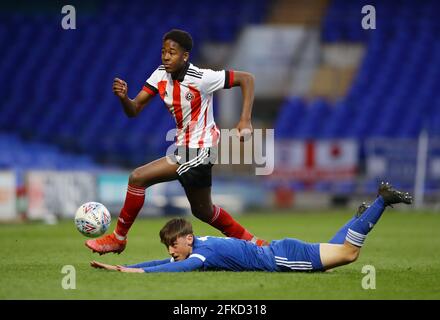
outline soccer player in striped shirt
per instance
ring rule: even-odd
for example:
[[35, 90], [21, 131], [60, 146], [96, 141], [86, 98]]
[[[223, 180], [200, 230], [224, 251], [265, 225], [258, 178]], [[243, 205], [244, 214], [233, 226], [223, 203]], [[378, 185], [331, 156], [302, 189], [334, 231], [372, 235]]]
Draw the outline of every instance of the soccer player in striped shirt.
[[226, 236], [250, 241], [260, 245], [268, 244], [263, 240], [257, 238], [242, 226], [228, 213], [222, 208], [213, 204], [211, 199], [212, 167], [215, 161], [219, 136], [219, 130], [213, 118], [213, 93], [218, 90], [239, 86], [242, 92], [243, 102], [241, 117], [236, 127], [239, 133], [252, 132], [251, 113], [254, 96], [254, 79], [252, 74], [246, 72], [229, 70], [215, 71], [208, 69], [200, 69], [189, 62], [189, 55], [193, 45], [192, 37], [185, 31], [174, 29], [164, 35], [161, 55], [163, 64], [158, 67], [147, 80], [143, 87], [134, 99], [127, 97], [128, 87], [126, 81], [116, 78], [113, 83], [113, 92], [119, 98], [127, 117], [136, 117], [155, 95], [159, 95], [176, 122], [176, 152], [135, 169], [130, 175], [124, 205], [120, 213], [116, 228], [112, 234], [96, 239], [86, 241], [86, 246], [94, 252], [102, 254], [111, 252], [118, 253], [124, 251], [127, 241], [127, 234], [143, 205], [145, 198], [145, 189], [155, 184], [178, 179], [182, 185], [190, 204], [192, 212], [196, 217], [218, 229]]
[[329, 243], [309, 243], [290, 238], [272, 241], [269, 246], [259, 247], [250, 242], [231, 238], [205, 237], [194, 237], [191, 223], [181, 218], [170, 220], [160, 231], [161, 242], [166, 246], [171, 259], [149, 261], [131, 265], [121, 266], [110, 265], [94, 261], [90, 262], [92, 267], [125, 272], [141, 273], [148, 272], [180, 272], [198, 270], [260, 271], [278, 272], [295, 271], [323, 271], [354, 262], [358, 257], [367, 235], [378, 221], [387, 206], [397, 203], [411, 204], [412, 200], [410, 194], [395, 190], [389, 183], [381, 183], [378, 192], [378, 196], [372, 205], [368, 207], [363, 207], [364, 211], [357, 214], [342, 228], [338, 232]]

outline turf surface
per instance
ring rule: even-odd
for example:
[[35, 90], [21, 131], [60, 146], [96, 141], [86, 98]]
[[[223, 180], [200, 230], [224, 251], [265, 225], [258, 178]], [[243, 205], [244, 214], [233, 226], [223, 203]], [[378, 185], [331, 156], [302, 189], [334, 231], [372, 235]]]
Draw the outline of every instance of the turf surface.
[[[95, 260], [113, 264], [131, 263], [168, 257], [165, 248], [159, 241], [158, 232], [167, 218], [137, 219], [129, 235], [129, 244], [121, 255], [112, 254], [103, 256], [91, 253], [84, 245], [85, 238], [77, 232], [72, 221], [63, 221], [55, 226], [36, 223], [8, 225], [0, 225], [0, 275], [0, 299], [217, 299], [263, 299], [267, 300], [316, 299], [440, 299], [440, 214], [431, 212], [399, 211], [395, 209], [389, 209], [369, 236], [359, 258], [355, 263], [324, 273], [207, 272], [148, 274], [128, 274], [92, 269], [88, 261]], [[351, 212], [329, 212], [320, 213], [282, 213], [250, 214], [235, 217], [245, 226], [257, 235], [267, 239], [277, 239], [291, 237], [313, 242], [326, 242], [350, 218]], [[373, 265], [376, 272], [376, 289], [362, 289], [363, 265]], [[62, 279], [67, 275], [61, 272], [64, 265], [72, 265], [76, 272], [76, 290], [66, 290], [62, 288]], [[217, 230], [189, 216], [197, 235], [222, 236]], [[112, 231], [116, 219], [112, 219]]]

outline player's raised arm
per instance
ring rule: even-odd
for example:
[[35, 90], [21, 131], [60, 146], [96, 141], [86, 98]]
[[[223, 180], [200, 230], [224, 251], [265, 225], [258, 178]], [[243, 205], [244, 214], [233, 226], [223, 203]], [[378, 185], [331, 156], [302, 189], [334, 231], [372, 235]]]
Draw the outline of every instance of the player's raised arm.
[[232, 86], [240, 86], [242, 93], [243, 98], [242, 111], [239, 122], [236, 127], [240, 134], [242, 141], [244, 136], [251, 134], [253, 130], [251, 122], [252, 109], [254, 98], [254, 77], [251, 73], [240, 71], [234, 71], [233, 73]]
[[112, 90], [115, 95], [119, 98], [124, 110], [125, 114], [129, 117], [134, 117], [138, 115], [150, 100], [154, 96], [142, 89], [134, 99], [130, 99], [127, 94], [128, 90], [128, 86], [126, 82], [116, 77], [113, 82]]

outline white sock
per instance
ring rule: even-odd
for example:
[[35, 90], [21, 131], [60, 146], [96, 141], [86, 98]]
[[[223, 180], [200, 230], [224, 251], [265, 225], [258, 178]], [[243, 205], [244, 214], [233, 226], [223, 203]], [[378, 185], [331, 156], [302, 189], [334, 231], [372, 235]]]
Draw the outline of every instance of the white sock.
[[126, 236], [122, 236], [116, 233], [116, 231], [113, 232], [116, 238], [117, 239], [121, 241], [126, 240]]

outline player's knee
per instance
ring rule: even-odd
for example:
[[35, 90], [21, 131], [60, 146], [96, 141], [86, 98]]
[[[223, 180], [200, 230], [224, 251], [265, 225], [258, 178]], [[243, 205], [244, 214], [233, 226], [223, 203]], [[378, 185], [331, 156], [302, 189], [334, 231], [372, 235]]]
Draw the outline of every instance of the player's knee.
[[348, 249], [347, 249], [344, 255], [347, 263], [351, 263], [356, 261], [358, 259], [360, 250], [356, 248], [350, 248]]
[[209, 210], [202, 207], [192, 206], [191, 205], [191, 210], [193, 215], [199, 219], [203, 221], [208, 223], [211, 222], [213, 215], [212, 211]]
[[141, 170], [137, 169], [136, 169], [132, 171], [129, 177], [129, 184], [132, 185], [140, 186], [144, 186], [146, 183], [145, 179], [141, 173]]

